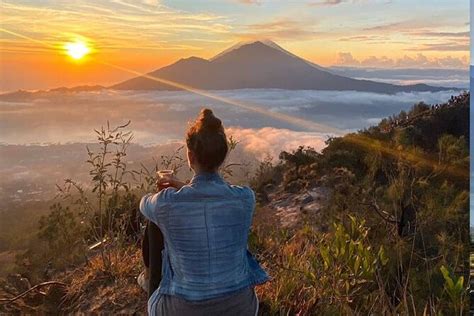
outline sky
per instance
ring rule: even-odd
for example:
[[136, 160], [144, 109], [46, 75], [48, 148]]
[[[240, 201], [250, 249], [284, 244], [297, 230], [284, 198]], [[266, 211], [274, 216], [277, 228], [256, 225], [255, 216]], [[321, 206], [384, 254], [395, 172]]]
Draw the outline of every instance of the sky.
[[[296, 55], [323, 66], [344, 66], [390, 68], [467, 68], [469, 63], [469, 3], [463, 0], [425, 1], [393, 0], [307, 0], [303, 1], [227, 0], [220, 1], [146, 0], [62, 0], [22, 1], [2, 0], [0, 4], [0, 91], [23, 89], [45, 89], [54, 87], [98, 84], [108, 85], [130, 78], [130, 74], [104, 64], [104, 62], [140, 72], [148, 72], [190, 56], [209, 58], [242, 40], [270, 39]], [[65, 54], [65, 43], [81, 40], [92, 50], [89, 55], [77, 62]]]

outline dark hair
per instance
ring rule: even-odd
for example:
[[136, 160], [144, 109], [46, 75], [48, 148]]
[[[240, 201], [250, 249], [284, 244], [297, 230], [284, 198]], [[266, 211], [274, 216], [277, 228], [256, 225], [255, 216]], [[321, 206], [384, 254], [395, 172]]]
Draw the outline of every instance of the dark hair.
[[194, 153], [199, 164], [206, 171], [215, 171], [225, 160], [228, 150], [228, 145], [227, 140], [221, 120], [214, 115], [211, 109], [202, 109], [197, 119], [190, 126], [187, 132], [186, 141], [188, 149]]

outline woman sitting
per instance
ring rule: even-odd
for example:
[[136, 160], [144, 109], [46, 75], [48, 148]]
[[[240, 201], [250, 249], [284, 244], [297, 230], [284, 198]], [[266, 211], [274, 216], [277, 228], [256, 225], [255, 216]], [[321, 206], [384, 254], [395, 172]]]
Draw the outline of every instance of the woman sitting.
[[189, 129], [186, 138], [188, 162], [195, 174], [188, 184], [183, 183], [174, 178], [159, 179], [159, 183], [169, 182], [171, 186], [155, 194], [144, 195], [140, 203], [140, 210], [148, 220], [157, 225], [163, 236], [164, 248], [162, 252], [162, 278], [158, 288], [151, 295], [148, 301], [148, 311], [150, 315], [256, 315], [258, 311], [258, 301], [253, 286], [266, 282], [269, 277], [247, 249], [248, 235], [255, 207], [255, 194], [249, 187], [232, 185], [225, 182], [218, 172], [228, 152], [228, 143], [221, 120], [215, 117], [211, 110], [205, 108]]

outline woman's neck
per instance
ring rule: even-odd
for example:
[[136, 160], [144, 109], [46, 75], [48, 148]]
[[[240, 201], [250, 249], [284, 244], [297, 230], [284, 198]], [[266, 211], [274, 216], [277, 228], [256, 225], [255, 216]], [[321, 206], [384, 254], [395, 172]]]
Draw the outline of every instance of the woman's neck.
[[207, 174], [211, 174], [218, 173], [218, 170], [217, 169], [212, 171], [206, 170], [198, 169], [194, 171], [194, 174], [197, 175], [203, 174], [203, 175]]

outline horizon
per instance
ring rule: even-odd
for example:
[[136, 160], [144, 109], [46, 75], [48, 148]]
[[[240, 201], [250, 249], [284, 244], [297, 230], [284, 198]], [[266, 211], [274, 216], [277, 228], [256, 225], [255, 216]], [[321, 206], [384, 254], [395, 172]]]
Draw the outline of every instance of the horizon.
[[[253, 1], [230, 1], [222, 6], [210, 0], [193, 6], [186, 2], [149, 1], [133, 2], [122, 0], [93, 2], [85, 0], [69, 4], [53, 1], [39, 4], [29, 1], [4, 1], [1, 5], [3, 11], [8, 17], [2, 22], [1, 37], [2, 79], [0, 83], [0, 91], [35, 90], [86, 85], [110, 85], [130, 78], [130, 75], [104, 65], [99, 61], [105, 61], [140, 72], [149, 72], [191, 56], [209, 59], [241, 41], [270, 39], [297, 56], [325, 67], [333, 66], [390, 69], [469, 69], [468, 4], [460, 1], [442, 1], [435, 7], [428, 2], [411, 4], [408, 11], [405, 1], [374, 1], [360, 2], [338, 1], [310, 1], [296, 3]], [[67, 55], [62, 46], [78, 38], [90, 47], [90, 54], [77, 61]], [[296, 11], [303, 12], [297, 21], [292, 13]], [[138, 21], [146, 22], [147, 34]], [[130, 46], [132, 40], [137, 45]]]
[[[381, 82], [390, 83], [401, 86], [406, 85], [425, 84], [430, 85], [430, 82], [425, 82], [422, 78], [425, 72], [428, 77], [434, 73], [441, 71], [446, 72], [451, 76], [463, 77], [469, 70], [453, 68], [400, 68], [390, 69], [378, 67], [365, 67], [350, 65], [337, 65], [326, 67], [318, 65], [296, 55], [282, 47], [277, 43], [270, 39], [254, 39], [252, 40], [242, 41], [235, 44], [220, 52], [216, 55], [209, 58], [204, 58], [193, 56], [181, 58], [161, 68], [172, 66], [183, 60], [196, 59], [206, 60], [211, 62], [218, 57], [225, 55], [244, 46], [253, 45], [259, 43], [284, 53], [293, 58], [298, 58], [305, 61], [314, 67], [319, 68], [334, 74], [338, 74], [346, 77], [360, 79], [368, 79], [375, 82]], [[406, 76], [406, 72], [414, 72], [418, 74], [418, 79], [414, 81], [406, 80], [406, 82], [398, 82], [385, 79], [366, 77], [357, 78], [357, 74], [364, 74], [364, 71], [369, 74], [379, 71], [386, 72], [400, 73]], [[0, 95], [20, 91], [34, 92], [51, 91], [65, 88], [69, 89], [80, 88], [92, 88], [96, 87], [102, 89], [113, 89], [112, 85], [102, 85], [95, 83], [88, 83], [80, 85], [59, 86], [42, 89], [20, 89], [8, 91], [0, 91]], [[468, 89], [468, 81], [452, 85], [448, 83], [442, 84], [440, 79], [436, 79], [434, 86], [449, 87], [459, 91]], [[123, 72], [130, 74], [127, 80], [159, 70], [160, 68], [156, 69], [140, 74], [132, 69], [123, 68], [116, 65], [110, 64], [111, 67], [122, 68]], [[117, 81], [112, 84], [117, 84]]]

